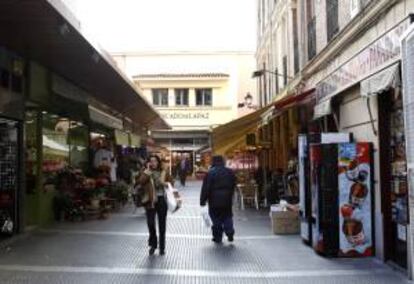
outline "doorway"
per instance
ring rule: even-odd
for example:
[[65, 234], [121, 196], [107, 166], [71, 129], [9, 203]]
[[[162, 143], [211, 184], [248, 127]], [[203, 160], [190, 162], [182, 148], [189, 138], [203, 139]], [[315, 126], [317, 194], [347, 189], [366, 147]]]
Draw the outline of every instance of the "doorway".
[[379, 104], [379, 121], [381, 174], [382, 210], [384, 217], [384, 232], [385, 260], [391, 262], [404, 269], [407, 269], [407, 228], [409, 223], [408, 206], [408, 195], [407, 164], [405, 142], [404, 115], [403, 109], [402, 92], [391, 90], [378, 96]]

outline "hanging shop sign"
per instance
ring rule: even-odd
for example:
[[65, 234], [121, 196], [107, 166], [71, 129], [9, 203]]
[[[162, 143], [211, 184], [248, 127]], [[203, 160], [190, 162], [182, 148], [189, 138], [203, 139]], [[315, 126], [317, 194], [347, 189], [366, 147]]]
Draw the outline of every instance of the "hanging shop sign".
[[208, 112], [198, 112], [194, 113], [190, 112], [186, 113], [181, 113], [173, 112], [171, 113], [166, 113], [161, 115], [163, 119], [167, 119], [165, 120], [172, 119], [203, 119], [208, 120], [210, 117], [210, 113]]
[[368, 97], [380, 94], [391, 88], [396, 88], [400, 86], [400, 67], [398, 63], [376, 74], [361, 82], [361, 97]]
[[129, 136], [129, 143], [131, 147], [135, 147], [139, 148], [141, 145], [141, 137], [137, 135], [130, 133]]
[[316, 85], [316, 98], [317, 102], [323, 101], [348, 88], [376, 72], [383, 67], [394, 62], [400, 58], [401, 52], [401, 45], [400, 38], [407, 29], [410, 23], [409, 18], [406, 19], [368, 46], [340, 67], [326, 78]]
[[130, 146], [130, 142], [128, 133], [122, 131], [117, 129], [116, 128], [114, 133], [115, 137], [115, 142], [117, 145], [124, 146]]
[[123, 129], [123, 124], [122, 120], [121, 120], [102, 111], [98, 109], [91, 106], [89, 106], [89, 116], [92, 121], [114, 129]]

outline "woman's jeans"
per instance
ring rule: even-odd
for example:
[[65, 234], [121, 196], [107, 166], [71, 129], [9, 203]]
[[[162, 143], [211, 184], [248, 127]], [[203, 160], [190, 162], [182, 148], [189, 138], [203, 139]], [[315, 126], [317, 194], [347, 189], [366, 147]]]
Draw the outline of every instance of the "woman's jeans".
[[155, 216], [158, 215], [159, 239], [159, 244], [160, 250], [165, 250], [166, 227], [167, 210], [168, 211], [166, 200], [163, 196], [158, 196], [158, 201], [153, 208], [147, 208], [146, 211], [147, 222], [149, 233], [149, 240], [148, 242], [150, 247], [154, 248], [154, 249], [158, 247], [158, 241], [157, 237], [156, 228]]

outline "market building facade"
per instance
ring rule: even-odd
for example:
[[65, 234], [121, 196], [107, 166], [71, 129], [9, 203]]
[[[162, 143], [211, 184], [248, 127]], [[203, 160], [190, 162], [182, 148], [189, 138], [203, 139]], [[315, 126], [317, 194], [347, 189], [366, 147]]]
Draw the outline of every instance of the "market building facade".
[[[33, 227], [48, 225], [55, 220], [55, 198], [61, 190], [58, 186], [59, 175], [65, 170], [90, 175], [94, 167], [93, 162], [95, 153], [92, 149], [99, 144], [97, 140], [104, 140], [113, 147], [112, 151], [127, 149], [137, 151], [142, 148], [141, 140], [145, 140], [147, 131], [153, 127], [168, 129], [168, 125], [142, 96], [140, 92], [115, 65], [105, 51], [97, 48], [82, 35], [80, 25], [62, 2], [45, 0], [34, 3], [23, 3], [7, 2], [0, 4], [1, 19], [6, 19], [0, 29], [0, 71], [1, 75], [0, 96], [0, 126], [2, 150], [0, 157], [0, 170], [1, 180], [0, 205], [2, 233], [11, 234], [25, 231]], [[23, 16], [30, 29], [18, 23]], [[43, 15], [42, 21], [38, 21], [39, 14]]]
[[191, 162], [191, 173], [199, 176], [206, 172], [210, 163], [211, 148], [210, 137], [211, 130], [220, 125], [257, 110], [256, 89], [256, 81], [250, 77], [255, 64], [253, 53], [244, 52], [178, 52], [158, 53], [147, 53], [115, 54], [113, 55], [119, 67], [125, 71], [143, 91], [144, 96], [160, 113], [163, 118], [171, 125], [172, 129], [168, 131], [152, 131], [151, 136], [161, 148], [160, 151], [165, 159], [169, 162], [172, 173], [178, 161], [185, 157]]

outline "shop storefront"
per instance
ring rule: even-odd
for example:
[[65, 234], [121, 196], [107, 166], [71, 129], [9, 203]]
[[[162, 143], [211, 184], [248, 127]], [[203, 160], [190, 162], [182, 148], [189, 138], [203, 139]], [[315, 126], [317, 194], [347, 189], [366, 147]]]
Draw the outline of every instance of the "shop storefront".
[[391, 262], [402, 268], [407, 268], [408, 258], [408, 246], [407, 237], [409, 220], [408, 213], [407, 158], [405, 148], [405, 136], [403, 103], [400, 80], [401, 67], [400, 69], [401, 50], [400, 37], [409, 26], [409, 19], [405, 19], [362, 50], [316, 85], [316, 103], [314, 118], [323, 126], [322, 131], [330, 131], [343, 132], [352, 134], [354, 142], [367, 142], [372, 144], [374, 150], [373, 155], [373, 167], [372, 171], [375, 182], [373, 186], [372, 233], [375, 237], [374, 253], [378, 257]]
[[22, 220], [23, 184], [22, 179], [23, 142], [22, 138], [23, 130], [23, 119], [24, 79], [23, 72], [24, 68], [22, 59], [16, 55], [0, 47], [0, 229], [1, 235], [9, 235], [20, 231]]
[[[168, 125], [142, 96], [132, 83], [115, 67], [113, 62], [103, 50], [95, 48], [81, 32], [77, 21], [72, 18], [67, 18], [68, 12], [64, 5], [55, 5], [45, 1], [38, 1], [31, 3], [7, 3], [7, 9], [0, 10], [0, 14], [10, 19], [1, 25], [0, 41], [5, 48], [0, 48], [0, 126], [2, 149], [0, 157], [0, 206], [1, 216], [10, 216], [2, 219], [11, 220], [14, 233], [31, 227], [47, 225], [54, 221], [53, 200], [60, 184], [65, 184], [61, 178], [62, 172], [77, 177], [81, 173], [88, 176], [94, 176], [93, 133], [115, 145], [134, 149], [140, 145], [138, 136], [150, 129], [155, 125], [160, 129], [169, 129]], [[23, 14], [30, 29], [20, 28], [19, 22]], [[44, 15], [42, 22], [36, 20], [40, 14]], [[10, 30], [14, 30], [19, 37], [10, 34]], [[72, 178], [68, 181], [75, 182], [77, 178]], [[123, 132], [120, 136], [115, 130]], [[124, 123], [128, 121], [126, 129]]]
[[[403, 87], [402, 104], [398, 102], [400, 98], [398, 98], [395, 104], [396, 113], [393, 123], [398, 130], [404, 124], [404, 130], [403, 134], [404, 138], [401, 137], [400, 131], [393, 131], [397, 133], [397, 141], [404, 141], [399, 144], [395, 144], [395, 151], [393, 169], [398, 170], [394, 173], [399, 173], [398, 169], [406, 170], [404, 175], [399, 180], [397, 176], [394, 183], [394, 190], [396, 193], [396, 199], [395, 206], [399, 209], [394, 217], [397, 225], [397, 231], [402, 226], [398, 226], [399, 221], [405, 221], [408, 225], [404, 241], [399, 243], [398, 251], [395, 256], [398, 257], [398, 254], [405, 253], [405, 250], [408, 246], [408, 269], [410, 277], [413, 278], [414, 271], [413, 252], [414, 230], [411, 221], [414, 217], [413, 197], [414, 183], [414, 118], [413, 75], [413, 70], [414, 58], [411, 51], [413, 47], [412, 41], [413, 37], [413, 28], [412, 25], [402, 39], [402, 83]], [[408, 196], [408, 201], [406, 206], [402, 206], [406, 200]], [[408, 210], [405, 213], [402, 209]], [[405, 147], [400, 144], [405, 143]], [[400, 118], [403, 114], [403, 119]]]
[[261, 168], [265, 169], [265, 176], [267, 203], [272, 204], [277, 202], [282, 198], [287, 200], [292, 203], [297, 203], [299, 199], [298, 160], [298, 138], [300, 134], [318, 133], [319, 129], [316, 124], [312, 122], [313, 109], [314, 103], [314, 89], [310, 89], [296, 94], [291, 94], [280, 99], [275, 102], [272, 112], [262, 117], [262, 124], [259, 130], [260, 143], [263, 147], [259, 155], [259, 163]]

